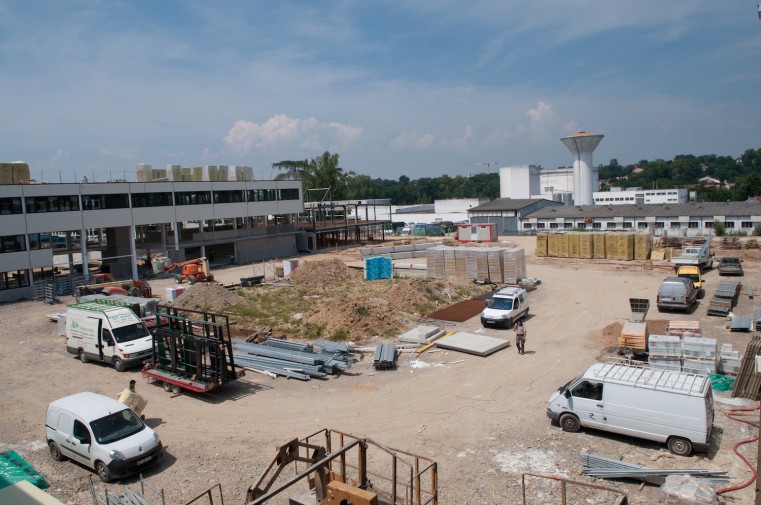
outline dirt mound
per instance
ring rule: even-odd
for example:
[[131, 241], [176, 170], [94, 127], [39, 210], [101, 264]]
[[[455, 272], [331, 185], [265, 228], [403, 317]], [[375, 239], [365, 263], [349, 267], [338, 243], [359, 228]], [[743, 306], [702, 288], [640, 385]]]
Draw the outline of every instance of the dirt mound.
[[234, 293], [229, 291], [220, 285], [215, 283], [198, 283], [188, 287], [174, 302], [173, 306], [179, 308], [218, 313], [231, 306], [236, 305], [245, 301], [245, 299]]
[[360, 274], [352, 270], [348, 267], [339, 259], [334, 258], [329, 260], [319, 261], [309, 261], [304, 263], [290, 275], [290, 279], [296, 285], [316, 286], [315, 287], [339, 284], [360, 278]]
[[394, 312], [388, 301], [382, 298], [376, 297], [372, 298], [356, 298], [349, 300], [343, 300], [338, 307], [332, 304], [319, 305], [312, 313], [304, 316], [304, 322], [312, 325], [319, 326], [322, 330], [322, 334], [328, 338], [335, 337], [336, 333], [341, 331], [346, 332], [346, 336], [351, 339], [374, 335], [385, 336], [390, 336], [398, 334], [403, 326], [400, 320], [394, 317]]

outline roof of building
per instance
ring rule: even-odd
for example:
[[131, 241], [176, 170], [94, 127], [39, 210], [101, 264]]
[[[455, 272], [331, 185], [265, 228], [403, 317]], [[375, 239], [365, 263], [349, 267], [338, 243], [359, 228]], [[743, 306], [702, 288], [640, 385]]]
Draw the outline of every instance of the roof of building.
[[579, 206], [554, 206], [542, 208], [524, 217], [543, 219], [550, 218], [564, 218], [587, 217], [593, 218], [638, 217], [673, 217], [688, 216], [701, 217], [724, 216], [761, 216], [761, 202], [754, 200], [739, 202], [691, 202], [679, 204], [668, 203], [658, 204], [591, 205]]
[[519, 210], [543, 201], [559, 206], [561, 203], [539, 198], [533, 199], [522, 199], [500, 198], [468, 209], [468, 213], [477, 212], [500, 211], [508, 211]]
[[423, 204], [419, 205], [400, 208], [395, 209], [393, 213], [396, 214], [426, 213], [433, 213], [435, 210], [435, 204]]

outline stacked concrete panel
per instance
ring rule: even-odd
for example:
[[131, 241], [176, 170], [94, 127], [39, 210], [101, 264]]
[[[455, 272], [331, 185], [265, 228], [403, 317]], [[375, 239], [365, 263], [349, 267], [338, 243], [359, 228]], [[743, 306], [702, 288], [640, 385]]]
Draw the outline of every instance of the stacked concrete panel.
[[463, 281], [488, 278], [494, 282], [516, 283], [520, 279], [526, 277], [525, 251], [518, 248], [506, 249], [493, 247], [483, 248], [454, 247], [440, 246], [428, 250], [427, 259], [428, 278], [436, 278]]
[[504, 282], [504, 258], [500, 249], [494, 248], [489, 248], [486, 253], [489, 274], [488, 278], [495, 282]]
[[446, 279], [446, 273], [444, 255], [444, 247], [434, 247], [426, 250], [427, 273], [429, 278], [442, 279]]

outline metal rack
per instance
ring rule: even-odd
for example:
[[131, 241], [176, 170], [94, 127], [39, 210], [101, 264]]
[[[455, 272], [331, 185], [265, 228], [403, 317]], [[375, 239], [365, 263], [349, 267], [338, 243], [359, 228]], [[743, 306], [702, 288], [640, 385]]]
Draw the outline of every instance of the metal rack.
[[637, 387], [662, 390], [669, 390], [677, 393], [701, 395], [709, 380], [707, 375], [661, 370], [638, 365], [621, 363], [609, 363], [604, 365], [595, 372], [595, 377], [600, 380], [606, 379], [631, 384]]

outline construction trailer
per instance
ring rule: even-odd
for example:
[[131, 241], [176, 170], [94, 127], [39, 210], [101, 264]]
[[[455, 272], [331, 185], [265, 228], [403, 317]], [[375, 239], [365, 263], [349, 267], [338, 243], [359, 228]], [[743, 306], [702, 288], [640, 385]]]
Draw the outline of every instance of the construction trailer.
[[199, 393], [203, 393], [243, 376], [246, 371], [235, 366], [229, 320], [227, 315], [171, 307], [161, 305], [157, 313], [153, 341], [152, 358], [142, 370], [142, 375], [163, 386], [165, 390], [178, 394], [182, 389]]
[[[273, 460], [254, 485], [248, 488], [245, 505], [258, 505], [266, 503], [274, 497], [287, 492], [288, 503], [292, 505], [338, 505], [350, 503], [356, 505], [438, 505], [438, 482], [437, 463], [428, 458], [384, 446], [368, 438], [361, 438], [332, 429], [323, 429], [302, 439], [294, 439], [278, 448]], [[278, 476], [293, 463], [295, 476], [278, 483]], [[299, 491], [291, 487], [302, 481]]]

